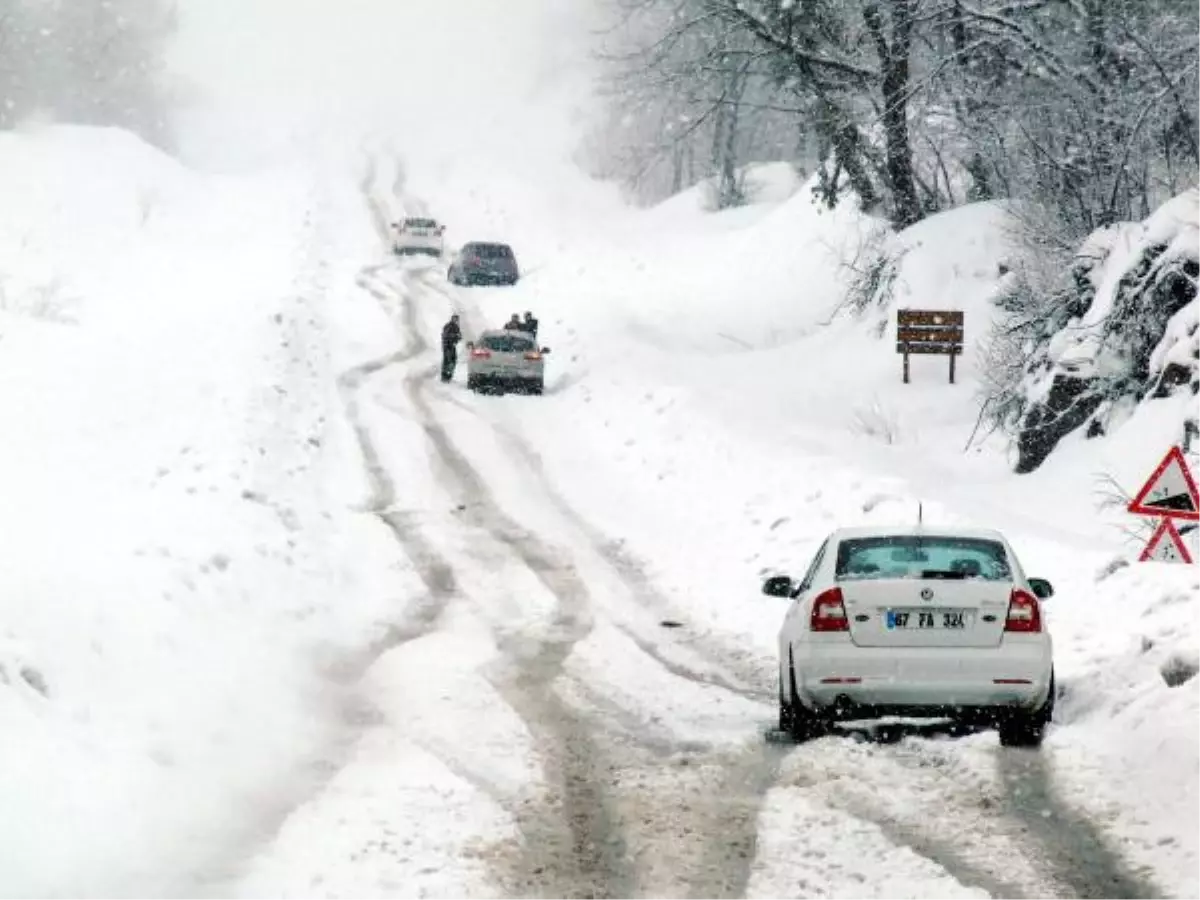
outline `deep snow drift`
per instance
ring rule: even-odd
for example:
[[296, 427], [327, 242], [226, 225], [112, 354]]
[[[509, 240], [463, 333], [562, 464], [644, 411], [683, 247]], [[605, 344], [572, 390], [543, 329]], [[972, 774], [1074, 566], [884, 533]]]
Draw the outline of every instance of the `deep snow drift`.
[[387, 568], [397, 555], [349, 505], [361, 499], [363, 477], [343, 420], [326, 322], [327, 287], [337, 279], [337, 250], [325, 231], [335, 199], [322, 194], [312, 173], [297, 169], [249, 178], [200, 177], [120, 131], [62, 128], [0, 136], [0, 336], [5, 438], [1, 443], [0, 732], [1, 839], [6, 849], [0, 891], [11, 895], [176, 893], [232, 864], [273, 827], [336, 737], [343, 700], [328, 673], [355, 666], [359, 652], [398, 610]]

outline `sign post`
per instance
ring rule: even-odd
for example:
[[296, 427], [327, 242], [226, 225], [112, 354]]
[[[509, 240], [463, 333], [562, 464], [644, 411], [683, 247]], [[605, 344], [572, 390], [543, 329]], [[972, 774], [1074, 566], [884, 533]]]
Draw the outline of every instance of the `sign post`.
[[1195, 522], [1200, 521], [1200, 499], [1195, 481], [1180, 447], [1173, 445], [1126, 508], [1129, 513], [1159, 518], [1159, 523], [1138, 560], [1151, 561], [1193, 563], [1192, 557], [1176, 525], [1176, 520]]
[[897, 314], [897, 352], [903, 354], [903, 383], [910, 383], [910, 354], [924, 355], [929, 354], [947, 355], [949, 359], [949, 384], [955, 384], [956, 357], [962, 353], [964, 332], [964, 314], [962, 310], [918, 310], [900, 309]]

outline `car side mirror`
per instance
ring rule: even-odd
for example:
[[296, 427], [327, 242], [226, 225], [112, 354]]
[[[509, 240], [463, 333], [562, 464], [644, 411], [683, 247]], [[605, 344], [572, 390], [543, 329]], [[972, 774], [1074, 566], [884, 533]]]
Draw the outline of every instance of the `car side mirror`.
[[465, 345], [468, 350], [474, 349], [474, 342], [472, 341], [467, 341]]
[[794, 589], [794, 585], [792, 579], [787, 576], [774, 576], [765, 580], [762, 589], [764, 595], [776, 597], [790, 597]]
[[1028, 583], [1035, 596], [1043, 600], [1047, 599], [1055, 594], [1051, 582], [1043, 578], [1029, 578]]
[[540, 349], [540, 353], [544, 355], [549, 353], [551, 352], [550, 348], [546, 347], [544, 347]]

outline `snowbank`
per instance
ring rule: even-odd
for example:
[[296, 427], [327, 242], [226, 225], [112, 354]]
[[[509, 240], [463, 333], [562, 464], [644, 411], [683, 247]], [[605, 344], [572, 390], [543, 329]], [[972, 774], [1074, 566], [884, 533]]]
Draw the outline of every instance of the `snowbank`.
[[327, 237], [319, 227], [323, 198], [302, 169], [241, 178], [203, 178], [119, 131], [56, 128], [0, 138], [0, 403], [7, 425], [0, 447], [0, 547], [0, 731], [11, 738], [0, 745], [0, 841], [6, 848], [0, 891], [9, 895], [177, 893], [235, 863], [314, 775], [304, 768], [324, 751], [337, 700], [323, 672], [365, 641], [388, 600], [358, 578], [386, 560], [370, 529], [349, 518], [344, 506], [359, 490], [335, 392], [324, 317]]

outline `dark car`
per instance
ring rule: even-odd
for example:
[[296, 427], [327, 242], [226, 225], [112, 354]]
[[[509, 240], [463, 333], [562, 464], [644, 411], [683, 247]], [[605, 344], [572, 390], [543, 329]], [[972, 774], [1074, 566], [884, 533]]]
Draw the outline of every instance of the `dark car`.
[[447, 275], [449, 281], [454, 285], [502, 284], [513, 285], [518, 281], [519, 272], [515, 256], [511, 247], [504, 243], [472, 242], [464, 245], [449, 269]]

